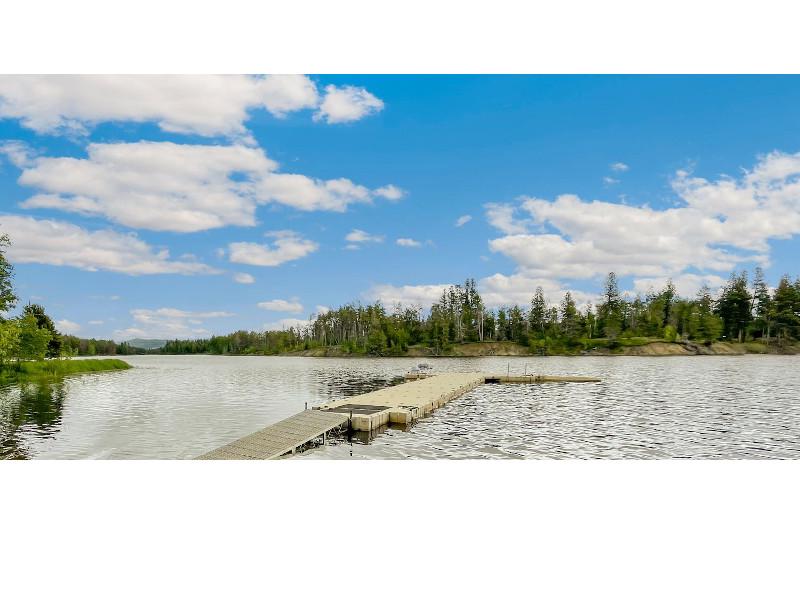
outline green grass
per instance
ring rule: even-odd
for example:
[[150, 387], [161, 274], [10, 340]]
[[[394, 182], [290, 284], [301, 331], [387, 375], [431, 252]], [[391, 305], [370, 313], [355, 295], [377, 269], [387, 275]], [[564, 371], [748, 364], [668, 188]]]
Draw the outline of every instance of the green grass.
[[86, 373], [123, 370], [133, 368], [127, 362], [117, 359], [91, 359], [81, 360], [60, 359], [56, 360], [10, 363], [0, 366], [0, 385], [54, 378]]

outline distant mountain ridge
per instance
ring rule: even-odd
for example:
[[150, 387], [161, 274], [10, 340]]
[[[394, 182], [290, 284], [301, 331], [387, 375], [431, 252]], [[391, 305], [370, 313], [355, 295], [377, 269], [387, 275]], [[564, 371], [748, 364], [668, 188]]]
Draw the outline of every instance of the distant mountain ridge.
[[142, 339], [136, 338], [126, 342], [131, 346], [148, 350], [162, 348], [167, 344], [167, 340], [157, 339]]

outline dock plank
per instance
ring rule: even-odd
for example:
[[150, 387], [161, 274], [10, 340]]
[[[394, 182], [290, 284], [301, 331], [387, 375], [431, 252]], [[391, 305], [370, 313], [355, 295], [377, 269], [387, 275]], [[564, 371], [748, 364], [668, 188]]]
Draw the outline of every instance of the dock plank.
[[313, 410], [308, 410], [284, 420], [197, 457], [198, 460], [239, 460], [258, 459], [262, 460], [276, 458], [308, 442], [321, 436], [330, 430], [348, 423], [349, 419], [348, 415], [337, 413]]

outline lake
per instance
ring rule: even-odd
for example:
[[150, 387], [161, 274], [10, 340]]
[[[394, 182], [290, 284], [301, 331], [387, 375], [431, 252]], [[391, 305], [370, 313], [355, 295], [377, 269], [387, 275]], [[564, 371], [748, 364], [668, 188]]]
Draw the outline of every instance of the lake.
[[[600, 377], [600, 384], [483, 385], [459, 398], [407, 429], [389, 429], [371, 440], [342, 438], [329, 445], [296, 456], [290, 460], [479, 458], [726, 459], [800, 458], [800, 357], [747, 355], [690, 357], [505, 357], [428, 359], [437, 371], [475, 371]], [[0, 456], [4, 458], [63, 459], [189, 459], [318, 404], [384, 387], [419, 363], [421, 359], [321, 359], [296, 357], [133, 356], [122, 358], [137, 367], [128, 371], [73, 376], [55, 384], [15, 386], [0, 389]]]

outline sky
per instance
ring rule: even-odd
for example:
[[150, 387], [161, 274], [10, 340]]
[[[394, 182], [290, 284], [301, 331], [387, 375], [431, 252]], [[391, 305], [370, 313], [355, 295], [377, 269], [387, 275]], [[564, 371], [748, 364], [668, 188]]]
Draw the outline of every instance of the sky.
[[693, 296], [702, 285], [721, 286], [733, 270], [763, 268], [772, 286], [783, 274], [800, 275], [797, 259], [800, 228], [800, 78], [793, 76], [328, 76], [36, 76], [0, 75], [0, 230], [12, 239], [6, 254], [15, 267], [15, 285], [22, 302], [42, 303], [62, 332], [101, 339], [197, 338], [239, 330], [280, 329], [305, 321], [311, 314], [352, 301], [431, 305], [445, 287], [474, 277], [487, 305], [528, 304], [537, 286], [556, 304], [568, 289], [584, 305], [597, 300], [608, 271], [616, 271], [623, 291], [631, 295], [659, 289], [672, 277], [681, 296]]

